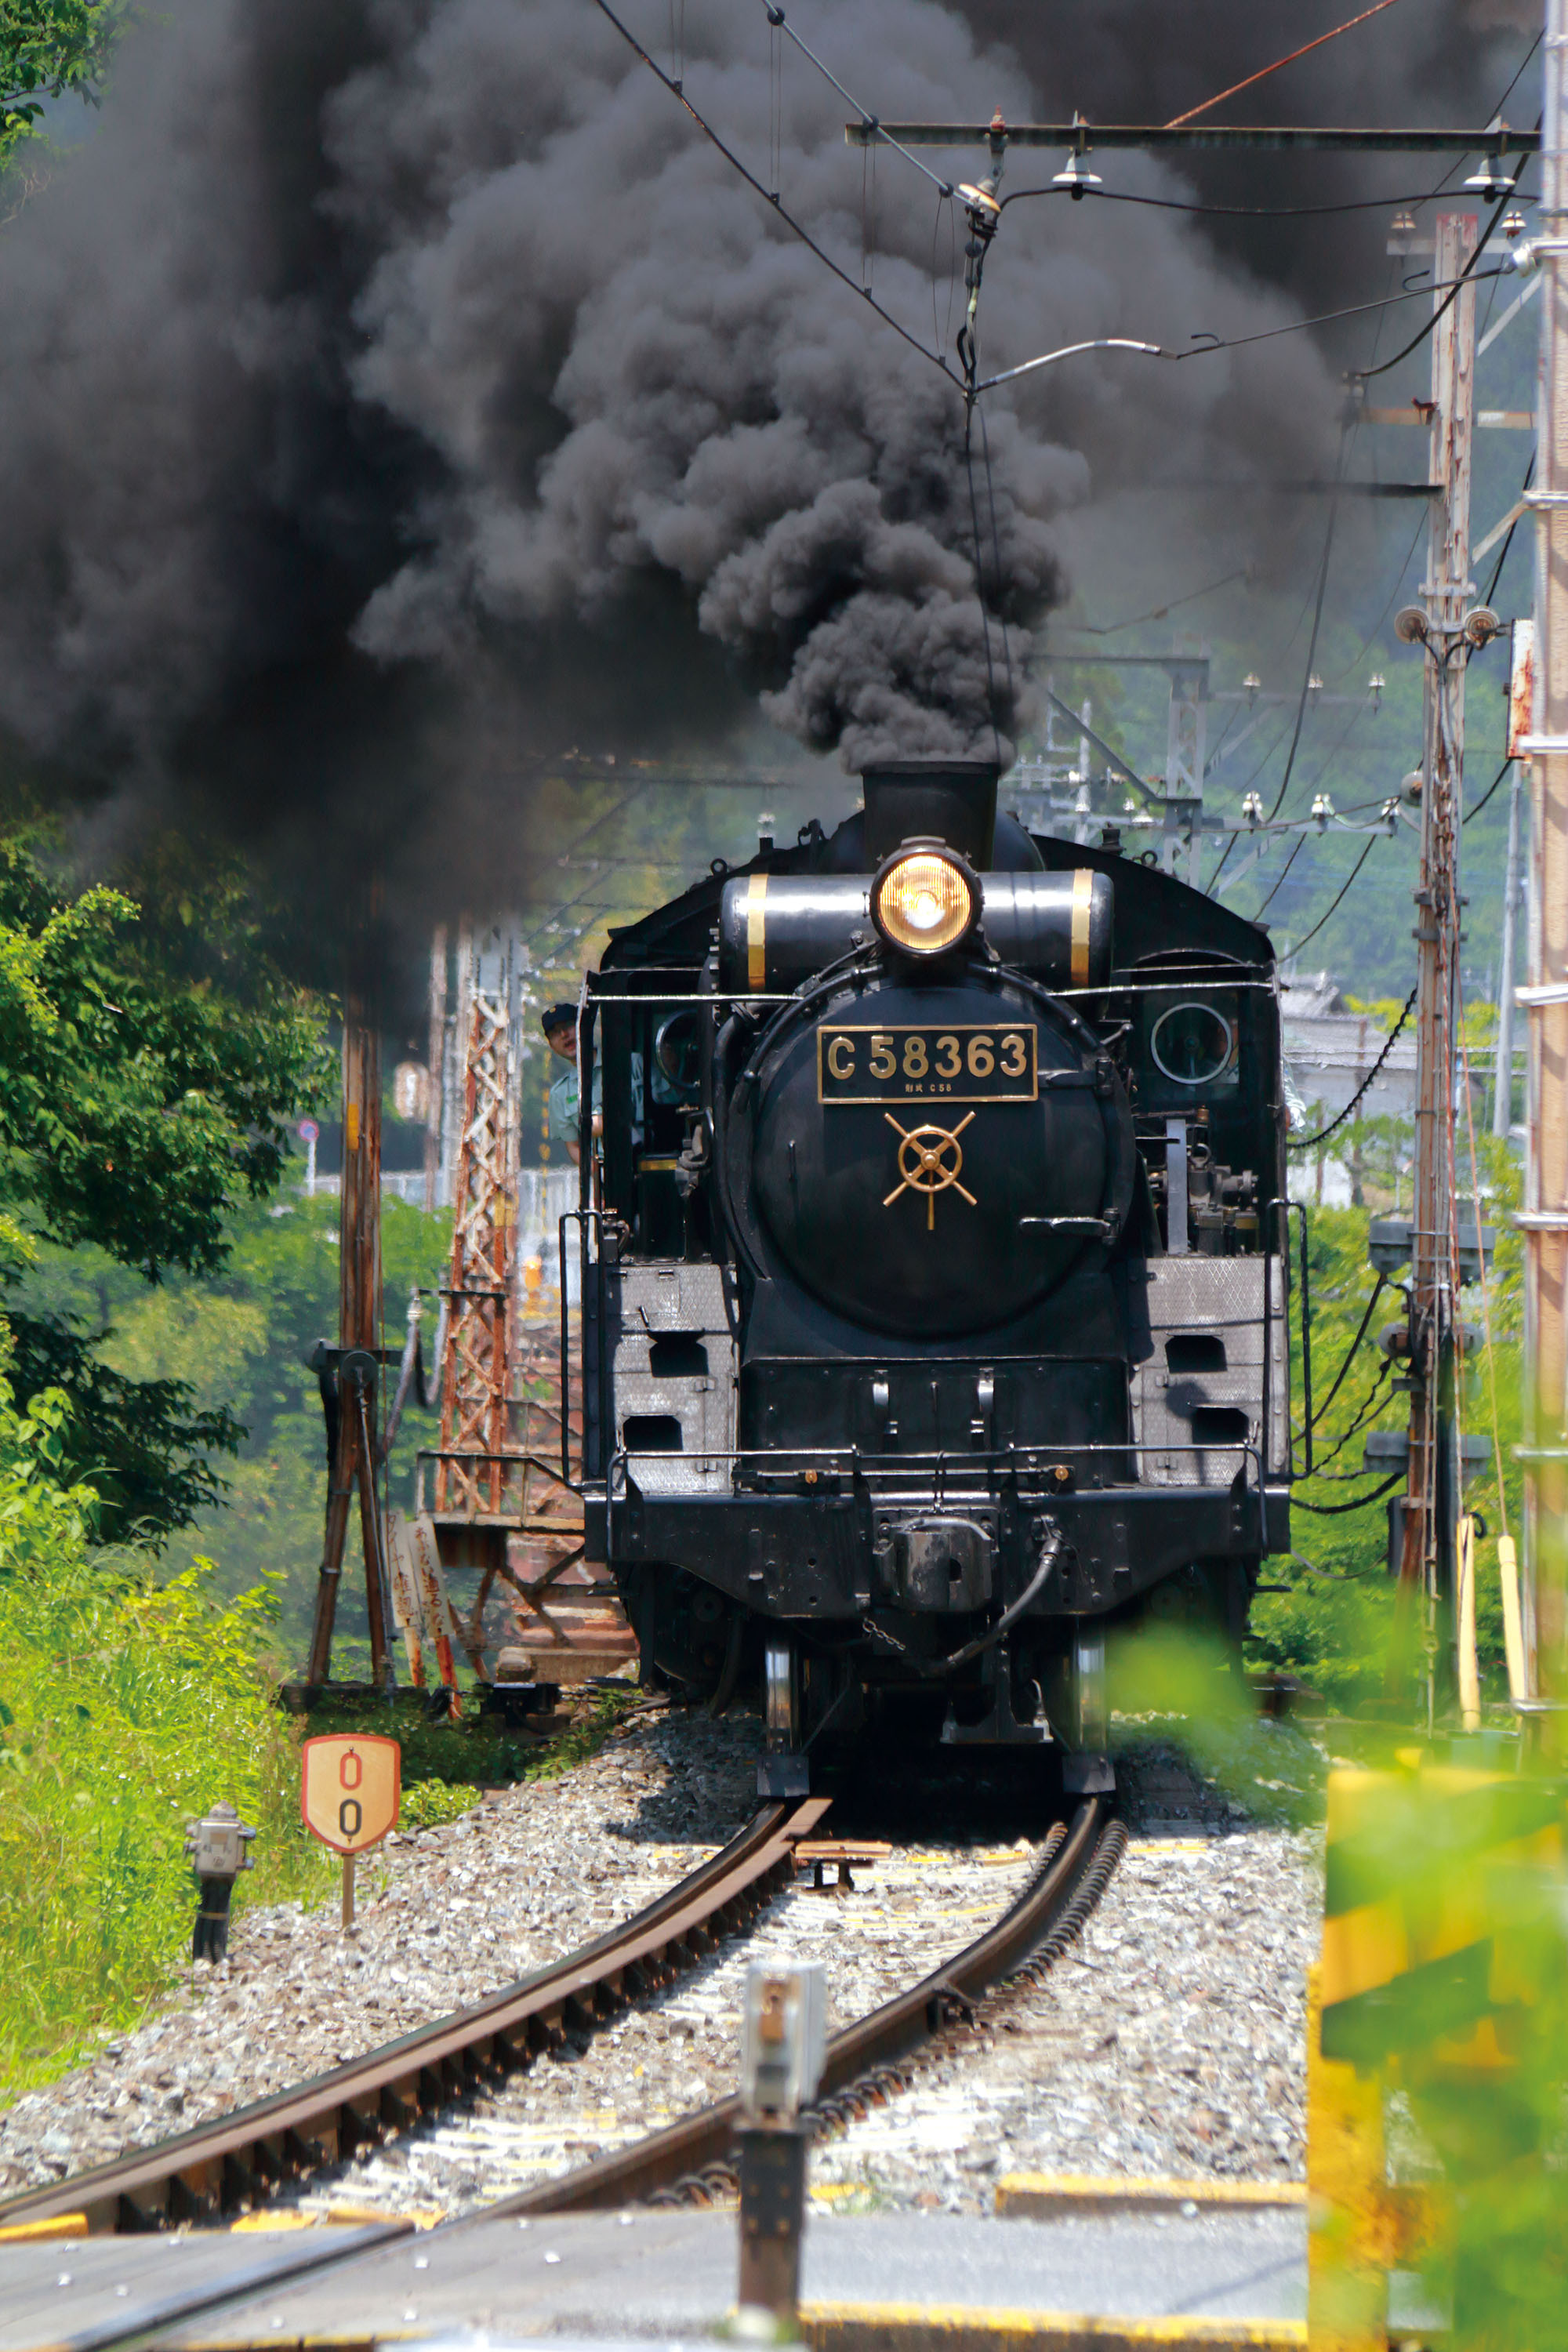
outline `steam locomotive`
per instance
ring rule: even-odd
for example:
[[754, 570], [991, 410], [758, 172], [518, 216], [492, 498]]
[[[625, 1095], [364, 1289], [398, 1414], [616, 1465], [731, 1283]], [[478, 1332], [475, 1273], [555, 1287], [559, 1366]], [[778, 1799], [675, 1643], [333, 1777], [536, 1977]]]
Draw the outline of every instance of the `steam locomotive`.
[[1289, 1549], [1288, 1261], [1279, 1008], [1268, 936], [1105, 835], [1098, 846], [1030, 833], [998, 809], [994, 764], [929, 758], [868, 769], [863, 807], [827, 835], [817, 823], [616, 933], [579, 1008], [579, 1066], [600, 1070], [603, 1131], [584, 1160], [578, 1231], [587, 1553], [614, 1575], [649, 1673], [720, 1706], [760, 1664], [767, 1728], [764, 1792], [804, 1790], [815, 1758], [889, 1725], [952, 1744], [1058, 1745], [1068, 1790], [1109, 1788], [1106, 1630], [1142, 1613], [1195, 1610], [1239, 1639], [1263, 1556]]

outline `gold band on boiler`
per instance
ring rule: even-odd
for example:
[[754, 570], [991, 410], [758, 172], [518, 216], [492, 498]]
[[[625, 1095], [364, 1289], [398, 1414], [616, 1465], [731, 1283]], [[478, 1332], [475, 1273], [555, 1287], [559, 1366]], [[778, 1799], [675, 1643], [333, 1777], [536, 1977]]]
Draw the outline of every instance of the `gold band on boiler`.
[[1070, 973], [1072, 986], [1083, 987], [1088, 984], [1089, 969], [1090, 924], [1094, 875], [1091, 869], [1076, 869], [1073, 877], [1070, 936]]
[[758, 871], [750, 876], [746, 906], [748, 986], [754, 991], [762, 991], [765, 984], [765, 901], [768, 876]]

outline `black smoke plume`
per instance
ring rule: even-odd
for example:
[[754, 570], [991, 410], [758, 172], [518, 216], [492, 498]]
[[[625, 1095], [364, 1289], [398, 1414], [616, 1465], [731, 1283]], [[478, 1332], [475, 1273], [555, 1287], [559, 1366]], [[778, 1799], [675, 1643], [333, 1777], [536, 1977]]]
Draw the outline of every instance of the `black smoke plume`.
[[[848, 765], [889, 751], [984, 748], [1018, 723], [1031, 629], [1066, 588], [1062, 556], [1104, 529], [1142, 562], [1164, 530], [1201, 529], [1242, 561], [1279, 562], [1268, 501], [1150, 509], [1145, 485], [1257, 481], [1322, 464], [1334, 438], [1334, 373], [1305, 337], [1176, 368], [1106, 354], [1069, 363], [992, 403], [973, 504], [955, 385], [884, 327], [736, 176], [587, 0], [170, 0], [128, 37], [102, 116], [0, 233], [1, 725], [95, 791], [103, 828], [188, 812], [253, 845], [329, 923], [344, 872], [377, 862], [396, 901], [517, 886], [530, 777], [559, 751], [716, 747], [765, 717]], [[1242, 2], [1173, 12], [1147, 0], [1033, 9], [886, 0], [805, 11], [801, 21], [852, 89], [886, 117], [1175, 112], [1276, 46]], [[782, 197], [848, 272], [949, 359], [962, 310], [962, 221], [897, 158], [846, 150], [843, 102], [770, 34], [758, 0], [684, 0], [679, 58], [662, 0], [626, 0], [637, 30], [764, 179], [775, 112]], [[980, 336], [987, 366], [1103, 333], [1172, 341], [1284, 322], [1309, 266], [1169, 214], [1043, 203], [1011, 207], [989, 264]], [[1461, 111], [1491, 53], [1456, 0], [1379, 19], [1383, 81], [1351, 93], [1371, 113]], [[1118, 160], [1120, 185], [1179, 191], [1181, 176], [1137, 156]], [[1348, 111], [1327, 65], [1305, 87], [1321, 111]]]

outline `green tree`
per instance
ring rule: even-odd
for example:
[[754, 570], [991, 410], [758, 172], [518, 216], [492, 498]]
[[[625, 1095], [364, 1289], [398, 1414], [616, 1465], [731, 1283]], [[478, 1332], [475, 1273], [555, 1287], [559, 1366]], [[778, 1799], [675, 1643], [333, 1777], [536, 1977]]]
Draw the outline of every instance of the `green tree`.
[[15, 839], [0, 845], [0, 1273], [13, 1293], [7, 1316], [16, 1385], [24, 1397], [58, 1387], [71, 1399], [68, 1472], [92, 1481], [101, 1498], [99, 1529], [110, 1540], [136, 1532], [159, 1541], [220, 1491], [212, 1454], [235, 1452], [244, 1430], [227, 1409], [198, 1410], [193, 1387], [182, 1379], [134, 1380], [104, 1359], [109, 1317], [34, 1310], [16, 1287], [39, 1238], [73, 1250], [89, 1242], [154, 1286], [170, 1272], [210, 1276], [226, 1257], [226, 1225], [237, 1205], [275, 1187], [287, 1158], [286, 1120], [316, 1097], [327, 1076], [319, 1009], [271, 961], [258, 916], [235, 870], [202, 871], [193, 851], [163, 847], [140, 876], [140, 903], [123, 892], [96, 887], [72, 898], [55, 887], [35, 851]]
[[0, 0], [0, 167], [18, 142], [33, 133], [46, 100], [74, 94], [96, 105], [113, 45], [129, 12], [129, 0]]

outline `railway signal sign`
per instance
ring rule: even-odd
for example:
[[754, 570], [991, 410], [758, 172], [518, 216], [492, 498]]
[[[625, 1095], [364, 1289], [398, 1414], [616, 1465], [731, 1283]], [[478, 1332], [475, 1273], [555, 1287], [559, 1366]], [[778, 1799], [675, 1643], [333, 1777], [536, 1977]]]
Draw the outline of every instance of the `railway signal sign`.
[[327, 1735], [307, 1740], [303, 1746], [301, 1811], [305, 1825], [318, 1840], [346, 1857], [357, 1854], [380, 1842], [397, 1823], [400, 1792], [400, 1745], [394, 1738], [355, 1735]]
[[354, 1857], [375, 1844], [395, 1826], [399, 1811], [401, 1752], [397, 1740], [378, 1735], [324, 1735], [305, 1741], [302, 1750], [301, 1814], [310, 1833], [343, 1857], [342, 1924], [345, 1929], [353, 1923]]

